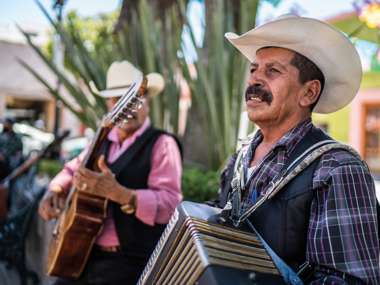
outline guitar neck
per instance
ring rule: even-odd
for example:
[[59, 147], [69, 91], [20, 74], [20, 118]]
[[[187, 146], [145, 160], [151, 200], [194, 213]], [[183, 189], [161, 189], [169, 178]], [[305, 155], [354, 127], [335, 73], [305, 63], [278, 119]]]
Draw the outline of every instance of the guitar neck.
[[99, 156], [99, 150], [101, 146], [106, 139], [113, 126], [111, 123], [106, 122], [103, 119], [102, 126], [98, 128], [94, 138], [91, 143], [87, 153], [81, 165], [91, 170], [98, 170], [97, 164], [97, 160]]

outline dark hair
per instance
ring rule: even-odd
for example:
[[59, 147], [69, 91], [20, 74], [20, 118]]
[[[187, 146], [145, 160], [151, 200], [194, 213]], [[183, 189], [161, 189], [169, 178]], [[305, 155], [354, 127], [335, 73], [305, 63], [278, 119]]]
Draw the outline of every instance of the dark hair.
[[15, 121], [14, 119], [10, 117], [7, 117], [3, 119], [3, 123], [7, 123], [12, 125], [16, 122]]
[[311, 111], [312, 111], [318, 102], [320, 98], [320, 96], [323, 90], [325, 82], [325, 79], [323, 74], [316, 64], [315, 64], [310, 60], [304, 56], [294, 51], [294, 56], [290, 63], [291, 64], [296, 67], [299, 71], [299, 80], [301, 84], [303, 84], [307, 82], [312, 80], [316, 80], [320, 81], [321, 87], [321, 89], [317, 99], [310, 107]]

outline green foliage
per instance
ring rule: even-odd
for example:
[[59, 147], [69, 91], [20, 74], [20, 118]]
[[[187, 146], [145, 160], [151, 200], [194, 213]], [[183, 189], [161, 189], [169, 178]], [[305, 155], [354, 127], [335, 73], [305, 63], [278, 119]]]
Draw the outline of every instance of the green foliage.
[[357, 13], [353, 13], [343, 17], [338, 17], [335, 19], [331, 19], [330, 23], [348, 35], [352, 38], [356, 38], [374, 43], [379, 44], [379, 30], [375, 28], [370, 28], [364, 23], [366, 22], [361, 21]]
[[[117, 19], [117, 12], [99, 14], [91, 17], [80, 17], [76, 11], [69, 11], [63, 23], [64, 30], [71, 34], [76, 32], [91, 55], [91, 57], [98, 61], [105, 71], [113, 59], [109, 57], [115, 50], [112, 37], [112, 29], [114, 24]], [[59, 33], [55, 32], [45, 46], [43, 47], [45, 52], [49, 59], [53, 59], [53, 37], [59, 35]], [[66, 50], [65, 61], [65, 68], [76, 75], [76, 67], [71, 65], [70, 56]]]
[[60, 172], [63, 166], [63, 164], [61, 161], [55, 160], [45, 159], [43, 159], [39, 162], [38, 167], [38, 174], [42, 175], [46, 175], [50, 178], [52, 178], [59, 172]]
[[198, 168], [191, 167], [191, 168], [185, 166], [182, 179], [182, 189], [185, 200], [197, 202], [204, 202], [213, 199], [217, 197], [217, 193], [219, 186], [219, 173], [216, 171], [205, 171]]
[[20, 29], [29, 44], [43, 61], [50, 70], [55, 74], [62, 84], [64, 88], [58, 90], [48, 82], [40, 75], [38, 70], [34, 70], [30, 65], [23, 61], [19, 62], [38, 80], [49, 90], [50, 94], [63, 103], [65, 107], [69, 109], [76, 117], [86, 125], [94, 129], [106, 110], [106, 106], [103, 98], [92, 92], [89, 84], [92, 80], [99, 90], [104, 89], [105, 83], [105, 72], [101, 67], [94, 59], [84, 45], [84, 42], [77, 33], [71, 33], [65, 29], [63, 25], [53, 20], [41, 4], [37, 2], [42, 11], [56, 31], [61, 37], [65, 47], [66, 54], [70, 54], [65, 59], [69, 62], [70, 66], [75, 67], [75, 79], [59, 68], [56, 65], [50, 57], [42, 51], [42, 49], [33, 43], [29, 35]]
[[158, 96], [152, 100], [151, 111], [151, 116], [155, 125], [167, 130], [177, 133], [178, 127], [179, 96], [180, 92], [177, 82], [179, 67], [177, 53], [180, 49], [183, 23], [182, 22], [183, 15], [179, 9], [177, 4], [182, 5], [186, 5], [187, 1], [183, 0], [177, 0], [175, 5], [170, 6], [163, 11], [157, 8], [146, 0], [140, 0], [136, 9], [131, 11], [128, 25], [125, 25], [123, 30], [115, 38], [115, 42], [121, 55], [136, 65], [146, 74], [152, 72], [159, 72], [165, 77], [166, 83], [164, 94]]
[[[116, 21], [118, 16], [116, 11], [108, 14], [102, 14], [92, 17], [80, 17], [75, 11], [71, 11], [67, 15], [64, 25], [65, 29], [68, 33], [82, 42], [83, 44], [82, 51], [84, 48], [84, 52], [88, 52], [90, 58], [96, 62], [102, 72], [106, 71], [109, 66], [114, 60], [121, 59], [121, 55], [118, 55], [114, 44], [112, 32], [113, 32], [113, 25]], [[72, 56], [66, 52], [65, 58], [66, 60], [65, 64], [68, 69], [75, 74], [78, 75], [76, 66], [71, 66], [70, 57]], [[101, 84], [105, 84], [104, 78], [101, 78]], [[98, 87], [103, 89], [106, 85]]]

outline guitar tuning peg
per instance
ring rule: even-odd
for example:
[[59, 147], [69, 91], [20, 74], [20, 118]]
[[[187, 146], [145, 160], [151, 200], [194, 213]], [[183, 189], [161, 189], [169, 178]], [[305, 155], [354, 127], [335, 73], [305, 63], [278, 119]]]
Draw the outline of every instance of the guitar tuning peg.
[[121, 118], [119, 117], [121, 116], [117, 116], [111, 121], [114, 123], [115, 123], [119, 122]]
[[138, 110], [142, 108], [143, 104], [143, 101], [139, 101], [136, 105], [136, 109]]

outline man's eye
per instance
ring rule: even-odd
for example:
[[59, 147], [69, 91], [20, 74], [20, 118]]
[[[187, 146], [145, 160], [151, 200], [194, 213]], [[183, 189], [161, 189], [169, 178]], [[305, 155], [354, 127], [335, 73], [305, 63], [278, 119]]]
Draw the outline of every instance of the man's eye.
[[269, 68], [269, 71], [272, 73], [279, 73], [279, 70], [278, 70], [274, 68]]
[[251, 74], [255, 72], [256, 70], [256, 68], [251, 68], [250, 71]]

